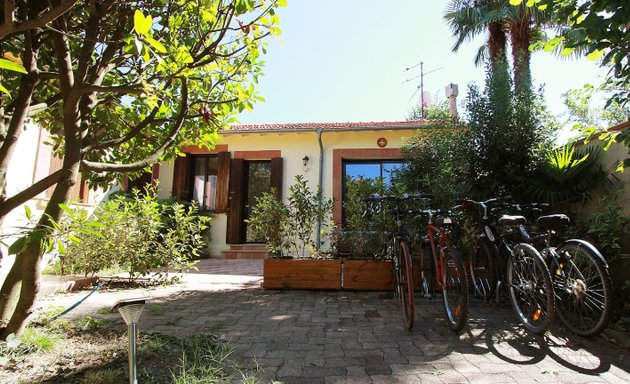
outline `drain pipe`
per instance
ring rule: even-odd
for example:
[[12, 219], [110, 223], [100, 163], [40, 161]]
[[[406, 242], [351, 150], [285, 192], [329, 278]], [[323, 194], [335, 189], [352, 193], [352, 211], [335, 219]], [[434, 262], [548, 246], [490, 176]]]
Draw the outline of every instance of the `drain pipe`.
[[[317, 130], [319, 148], [320, 152], [319, 157], [319, 168], [318, 191], [323, 191], [323, 164], [324, 160], [323, 157], [324, 153], [323, 151], [322, 136], [323, 128], [319, 127]], [[317, 220], [317, 226], [316, 247], [318, 251], [321, 247], [321, 231], [322, 221], [320, 215]], [[323, 194], [321, 194], [318, 203], [318, 212], [321, 211]]]

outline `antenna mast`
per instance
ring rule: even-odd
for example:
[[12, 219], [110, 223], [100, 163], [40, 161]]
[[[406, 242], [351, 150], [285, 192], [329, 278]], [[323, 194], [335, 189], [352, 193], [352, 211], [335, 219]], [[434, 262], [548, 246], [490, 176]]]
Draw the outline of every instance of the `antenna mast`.
[[416, 67], [420, 66], [420, 75], [406, 80], [402, 83], [405, 83], [415, 79], [420, 78], [420, 84], [412, 96], [410, 100], [413, 98], [418, 89], [420, 90], [420, 97], [421, 119], [425, 118], [424, 94], [424, 75], [432, 73], [439, 70], [444, 67], [441, 67], [434, 69], [428, 72], [424, 73], [423, 64], [423, 60], [421, 62], [405, 69], [405, 73], [406, 72]]

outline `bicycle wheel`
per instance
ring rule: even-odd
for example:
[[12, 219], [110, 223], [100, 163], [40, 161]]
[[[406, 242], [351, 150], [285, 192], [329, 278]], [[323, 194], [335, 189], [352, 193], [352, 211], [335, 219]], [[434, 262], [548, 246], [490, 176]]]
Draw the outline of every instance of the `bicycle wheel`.
[[551, 269], [558, 316], [569, 330], [581, 336], [590, 337], [597, 335], [603, 331], [608, 325], [612, 311], [612, 284], [606, 263], [597, 249], [589, 243], [579, 240], [569, 240], [556, 249], [551, 262]]
[[515, 246], [508, 260], [507, 273], [509, 292], [515, 312], [526, 329], [537, 334], [543, 334], [551, 325], [553, 320], [555, 308], [552, 283], [548, 268], [539, 252], [529, 244], [520, 243]]
[[405, 326], [408, 330], [413, 329], [415, 317], [414, 302], [414, 286], [412, 264], [411, 254], [410, 249], [406, 240], [402, 240], [399, 245], [400, 249], [398, 254], [399, 258], [400, 274], [399, 286], [400, 292], [400, 296], [402, 303]]
[[468, 282], [466, 271], [459, 251], [451, 247], [445, 247], [442, 251], [443, 266], [441, 279], [442, 279], [443, 294], [442, 294], [445, 312], [449, 326], [453, 331], [458, 332], [465, 326], [468, 316], [469, 299]]
[[[421, 290], [423, 297], [427, 299], [433, 299], [435, 292], [435, 265], [432, 251], [431, 249], [432, 247], [429, 241], [427, 241], [422, 251], [420, 259], [420, 268]], [[439, 249], [435, 251], [439, 251]]]
[[495, 264], [496, 246], [484, 239], [478, 239], [474, 252], [470, 260], [470, 277], [472, 282], [475, 295], [485, 301], [491, 297], [496, 285], [496, 271]]

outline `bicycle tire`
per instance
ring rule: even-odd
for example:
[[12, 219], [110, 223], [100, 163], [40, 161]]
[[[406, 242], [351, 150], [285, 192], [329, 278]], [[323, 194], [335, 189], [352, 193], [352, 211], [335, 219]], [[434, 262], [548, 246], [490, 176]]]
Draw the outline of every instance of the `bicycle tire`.
[[402, 302], [404, 323], [407, 330], [413, 329], [415, 320], [414, 297], [414, 284], [412, 262], [410, 249], [406, 240], [401, 240], [399, 244], [400, 249], [398, 254], [400, 258], [399, 260], [400, 272], [400, 297]]
[[601, 333], [608, 325], [612, 312], [612, 282], [606, 262], [600, 252], [591, 244], [582, 240], [573, 239], [565, 242], [555, 249], [556, 257], [552, 257], [551, 264], [552, 277], [558, 317], [571, 332], [584, 337], [592, 337]]
[[471, 256], [470, 261], [470, 278], [472, 283], [475, 296], [486, 301], [491, 297], [495, 289], [497, 283], [495, 262], [496, 250], [496, 246], [484, 238], [480, 238], [477, 242], [474, 252]]
[[[435, 265], [431, 243], [427, 241], [426, 245], [421, 253], [420, 262], [420, 275], [421, 291], [424, 298], [428, 299], [432, 299], [435, 295]], [[437, 247], [436, 252], [439, 252], [439, 247]]]
[[520, 243], [515, 246], [508, 260], [507, 273], [509, 291], [514, 310], [524, 327], [531, 332], [539, 335], [547, 331], [553, 322], [555, 311], [555, 303], [551, 278], [548, 268], [539, 252], [531, 244]]
[[469, 300], [469, 295], [467, 274], [459, 251], [452, 247], [443, 247], [441, 256], [443, 261], [442, 276], [441, 275], [443, 289], [442, 296], [447, 321], [449, 326], [453, 331], [458, 332], [462, 330], [466, 323], [468, 318]]

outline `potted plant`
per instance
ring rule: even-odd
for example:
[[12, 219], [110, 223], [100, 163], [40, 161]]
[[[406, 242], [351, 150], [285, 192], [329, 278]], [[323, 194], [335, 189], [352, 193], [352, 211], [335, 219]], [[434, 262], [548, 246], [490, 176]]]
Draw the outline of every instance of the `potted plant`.
[[320, 238], [327, 238], [332, 228], [332, 200], [323, 198], [321, 190], [313, 193], [302, 176], [297, 175], [295, 184], [291, 186], [287, 204], [277, 200], [273, 192], [265, 194], [259, 198], [248, 222], [251, 229], [265, 239], [271, 258], [264, 260], [263, 288], [287, 289], [291, 288], [306, 289], [341, 289], [341, 260], [326, 257], [334, 253], [329, 242], [323, 246], [316, 240], [317, 229], [321, 230]]

